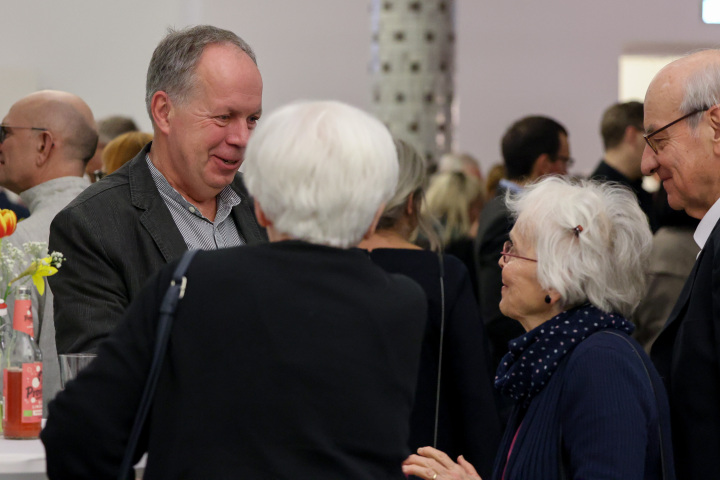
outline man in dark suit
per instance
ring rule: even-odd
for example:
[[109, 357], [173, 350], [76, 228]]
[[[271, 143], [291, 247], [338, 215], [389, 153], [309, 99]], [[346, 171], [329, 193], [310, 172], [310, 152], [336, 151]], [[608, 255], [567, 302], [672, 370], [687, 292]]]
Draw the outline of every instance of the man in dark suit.
[[178, 31], [170, 31], [154, 51], [148, 70], [145, 103], [153, 124], [154, 141], [120, 170], [93, 185], [57, 215], [51, 226], [50, 249], [62, 252], [68, 260], [50, 282], [54, 297], [57, 348], [59, 353], [93, 350], [118, 324], [126, 307], [136, 295], [149, 276], [188, 249], [213, 249], [268, 241], [265, 232], [256, 223], [251, 200], [237, 171], [242, 162], [246, 144], [261, 114], [262, 81], [252, 49], [234, 33], [209, 26], [200, 26]]
[[663, 68], [650, 83], [645, 99], [644, 125], [647, 143], [642, 160], [642, 170], [645, 175], [657, 174], [663, 183], [671, 207], [684, 210], [691, 216], [701, 220], [694, 234], [695, 241], [701, 249], [692, 271], [664, 328], [652, 348], [652, 357], [667, 386], [671, 408], [673, 443], [677, 478], [686, 479], [717, 478], [717, 457], [720, 452], [720, 274], [720, 229], [717, 225], [720, 218], [720, 69], [720, 50], [707, 50], [684, 57]]
[[602, 117], [600, 129], [605, 151], [604, 157], [590, 177], [595, 180], [619, 183], [628, 187], [635, 193], [641, 208], [648, 217], [653, 232], [657, 230], [656, 215], [653, 208], [653, 196], [642, 187], [643, 179], [641, 168], [641, 163], [645, 142], [643, 136], [643, 103], [635, 101], [621, 103], [616, 103], [607, 108]]
[[507, 345], [510, 340], [525, 333], [518, 322], [502, 315], [499, 309], [499, 303], [501, 299], [502, 275], [498, 262], [504, 243], [509, 240], [509, 233], [514, 223], [508, 213], [505, 203], [506, 191], [519, 191], [526, 184], [548, 174], [566, 174], [568, 166], [571, 162], [567, 131], [563, 126], [551, 118], [539, 116], [530, 116], [516, 121], [504, 134], [501, 145], [507, 179], [501, 180], [496, 196], [488, 202], [481, 213], [475, 247], [480, 309], [490, 343], [494, 370], [507, 350]]

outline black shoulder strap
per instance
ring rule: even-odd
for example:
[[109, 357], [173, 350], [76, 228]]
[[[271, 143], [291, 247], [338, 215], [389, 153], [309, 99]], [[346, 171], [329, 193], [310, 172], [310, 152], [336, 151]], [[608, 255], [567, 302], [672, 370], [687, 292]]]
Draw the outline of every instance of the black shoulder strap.
[[156, 339], [152, 362], [144, 389], [118, 475], [118, 480], [127, 480], [130, 475], [133, 464], [133, 459], [141, 431], [151, 405], [171, 331], [174, 314], [179, 300], [183, 298], [185, 292], [187, 281], [185, 274], [194, 256], [199, 250], [190, 250], [185, 253], [174, 271], [172, 280], [168, 289], [165, 294], [160, 308]]
[[441, 300], [441, 316], [440, 331], [439, 350], [438, 367], [436, 393], [436, 399], [434, 425], [433, 447], [437, 449], [440, 405], [442, 371], [445, 324], [445, 296], [444, 273], [444, 264], [442, 252], [439, 252], [439, 280]]

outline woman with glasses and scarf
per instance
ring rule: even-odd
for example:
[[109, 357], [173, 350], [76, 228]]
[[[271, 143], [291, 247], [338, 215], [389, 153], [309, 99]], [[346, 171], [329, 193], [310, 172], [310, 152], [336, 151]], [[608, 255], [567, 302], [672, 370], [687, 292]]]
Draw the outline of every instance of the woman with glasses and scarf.
[[[493, 479], [674, 479], [668, 402], [661, 380], [642, 348], [630, 336], [634, 328], [628, 319], [644, 294], [644, 270], [651, 247], [651, 235], [646, 218], [630, 191], [618, 186], [585, 181], [576, 182], [557, 177], [544, 179], [506, 201], [516, 221], [499, 261], [503, 283], [500, 309], [505, 315], [518, 321], [527, 332], [509, 343], [509, 349], [498, 369], [494, 386], [516, 403], [495, 461]], [[406, 460], [403, 471], [430, 480], [479, 478], [473, 466], [460, 456], [457, 463], [441, 451], [426, 446]]]

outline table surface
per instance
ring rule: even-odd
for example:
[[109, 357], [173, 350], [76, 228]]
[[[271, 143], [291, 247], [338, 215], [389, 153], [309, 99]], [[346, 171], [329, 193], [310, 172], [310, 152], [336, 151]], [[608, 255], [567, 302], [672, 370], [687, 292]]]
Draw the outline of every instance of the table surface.
[[[42, 443], [39, 439], [27, 440], [11, 440], [5, 439], [0, 433], [0, 479], [21, 479], [25, 480], [36, 479], [46, 479], [45, 449]], [[146, 456], [144, 456], [135, 468], [139, 467], [139, 472], [141, 473], [145, 464]], [[45, 421], [43, 418], [43, 426]]]
[[39, 439], [27, 440], [11, 440], [5, 439], [0, 433], [0, 474], [13, 473], [45, 473], [46, 469], [45, 460], [45, 452], [43, 444]]

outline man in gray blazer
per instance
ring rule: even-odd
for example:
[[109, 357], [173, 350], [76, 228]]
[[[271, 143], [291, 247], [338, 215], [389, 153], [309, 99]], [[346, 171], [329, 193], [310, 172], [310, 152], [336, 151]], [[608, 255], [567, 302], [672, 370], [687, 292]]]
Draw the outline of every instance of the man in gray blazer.
[[50, 282], [54, 297], [57, 348], [59, 353], [92, 351], [118, 324], [126, 307], [153, 273], [189, 249], [213, 249], [266, 242], [266, 233], [256, 224], [252, 203], [238, 173], [248, 139], [261, 114], [262, 80], [251, 48], [232, 32], [209, 26], [199, 26], [177, 31], [171, 30], [154, 51], [148, 70], [146, 89], [146, 105], [153, 124], [154, 138], [136, 157], [116, 172], [91, 186], [56, 216], [50, 228], [50, 249], [62, 252], [68, 260]]

